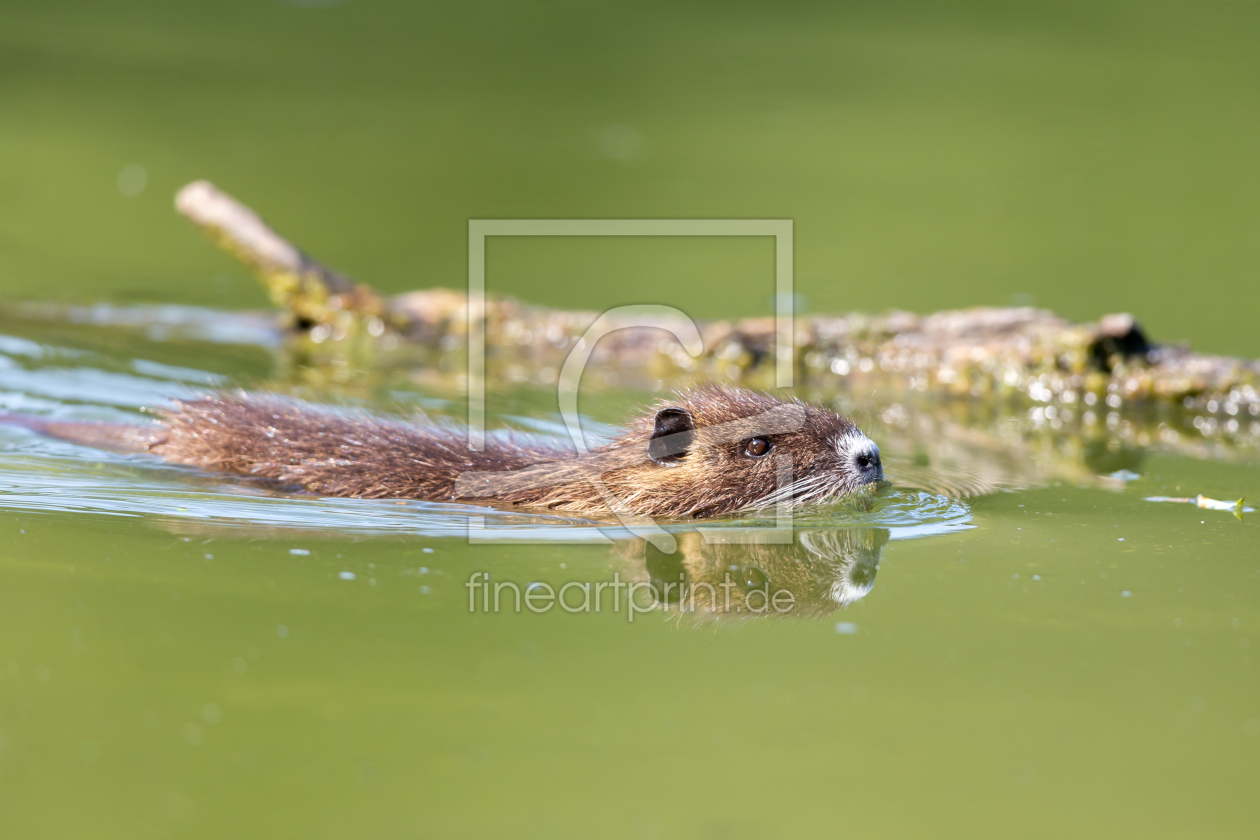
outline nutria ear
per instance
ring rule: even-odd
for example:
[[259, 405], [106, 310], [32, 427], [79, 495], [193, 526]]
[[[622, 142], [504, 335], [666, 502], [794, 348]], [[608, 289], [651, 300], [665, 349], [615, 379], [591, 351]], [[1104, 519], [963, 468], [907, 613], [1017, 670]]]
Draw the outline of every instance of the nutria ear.
[[658, 464], [673, 465], [680, 461], [693, 442], [695, 425], [691, 413], [683, 408], [666, 408], [657, 412], [655, 416], [654, 429], [649, 439], [648, 450], [649, 457]]

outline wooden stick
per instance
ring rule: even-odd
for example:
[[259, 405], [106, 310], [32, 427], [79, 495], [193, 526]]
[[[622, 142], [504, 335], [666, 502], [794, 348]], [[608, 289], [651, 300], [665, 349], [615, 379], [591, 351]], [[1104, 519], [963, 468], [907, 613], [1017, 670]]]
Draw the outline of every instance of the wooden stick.
[[179, 212], [203, 230], [220, 247], [253, 269], [262, 281], [272, 300], [290, 316], [290, 326], [305, 330], [327, 327], [331, 330], [348, 326], [355, 316], [380, 319], [386, 309], [383, 298], [368, 286], [355, 282], [304, 253], [275, 232], [255, 213], [207, 181], [197, 181], [187, 185], [177, 194], [175, 205]]
[[[1191, 353], [1187, 348], [1152, 346], [1130, 314], [1109, 315], [1092, 324], [1074, 324], [1048, 311], [1029, 308], [977, 308], [922, 316], [909, 313], [820, 315], [797, 318], [794, 339], [798, 383], [841, 380], [854, 392], [880, 389], [883, 402], [914, 395], [951, 395], [984, 400], [1014, 398], [1103, 414], [1124, 402], [1147, 402], [1221, 414], [1222, 425], [1260, 421], [1260, 364], [1248, 360]], [[220, 246], [256, 270], [275, 302], [286, 311], [289, 325], [318, 341], [366, 332], [450, 352], [466, 342], [466, 294], [446, 289], [421, 290], [389, 299], [311, 258], [268, 227], [254, 212], [203, 180], [181, 189], [175, 206]], [[588, 365], [607, 374], [656, 382], [680, 382], [696, 378], [727, 378], [768, 385], [775, 338], [773, 318], [753, 318], [736, 321], [697, 322], [705, 349], [696, 359], [659, 329], [627, 327], [601, 339]], [[509, 376], [552, 382], [574, 344], [598, 318], [598, 313], [544, 308], [503, 297], [490, 297], [484, 307], [488, 362], [513, 371]]]

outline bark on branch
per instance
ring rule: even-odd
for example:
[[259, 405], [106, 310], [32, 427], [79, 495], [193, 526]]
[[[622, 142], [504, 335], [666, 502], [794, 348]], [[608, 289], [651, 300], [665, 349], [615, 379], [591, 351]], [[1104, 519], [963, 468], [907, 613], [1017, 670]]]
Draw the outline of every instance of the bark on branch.
[[[797, 318], [794, 337], [798, 380], [808, 384], [840, 379], [855, 389], [881, 388], [887, 397], [902, 393], [954, 395], [985, 399], [1014, 397], [1105, 412], [1124, 403], [1152, 403], [1220, 415], [1221, 422], [1249, 423], [1260, 417], [1260, 364], [1251, 360], [1196, 354], [1183, 347], [1152, 345], [1130, 314], [1109, 315], [1094, 323], [1074, 324], [1048, 311], [1029, 308], [976, 308], [921, 316], [909, 313], [819, 315]], [[317, 262], [270, 229], [255, 213], [205, 181], [187, 185], [179, 194], [175, 206], [222, 248], [255, 270], [294, 331], [317, 343], [364, 335], [406, 341], [446, 352], [458, 350], [466, 340], [468, 302], [464, 293], [443, 289], [421, 290], [389, 298]], [[773, 364], [774, 322], [769, 317], [699, 323], [705, 351], [695, 359], [660, 329], [628, 328], [609, 335], [597, 345], [591, 363], [607, 372], [668, 382], [706, 376], [766, 383]], [[484, 315], [488, 362], [527, 378], [553, 381], [565, 357], [600, 313], [539, 308], [507, 297], [490, 297]]]
[[355, 282], [305, 254], [267, 226], [256, 213], [206, 181], [197, 181], [187, 185], [176, 196], [176, 209], [206, 233], [215, 244], [253, 269], [261, 279], [273, 302], [287, 313], [293, 327], [307, 331], [321, 325], [336, 325], [350, 317], [380, 318], [386, 308], [381, 296], [368, 286]]

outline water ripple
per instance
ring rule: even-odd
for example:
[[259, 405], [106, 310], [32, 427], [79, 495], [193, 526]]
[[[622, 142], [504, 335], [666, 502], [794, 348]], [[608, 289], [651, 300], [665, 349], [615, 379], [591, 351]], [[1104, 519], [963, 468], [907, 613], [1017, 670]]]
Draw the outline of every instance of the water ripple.
[[[415, 501], [318, 498], [282, 493], [240, 477], [208, 474], [141, 456], [114, 454], [45, 438], [22, 429], [0, 426], [0, 509], [147, 518], [187, 528], [298, 530], [315, 534], [406, 534], [430, 537], [457, 536], [487, 541], [600, 542], [633, 535], [616, 521], [492, 508], [479, 505]], [[212, 373], [144, 360], [131, 360], [117, 370], [121, 361], [80, 354], [77, 366], [68, 364], [70, 350], [0, 335], [0, 408], [51, 416], [136, 421], [135, 408], [162, 404], [224, 381]], [[886, 490], [876, 495], [796, 512], [792, 527], [814, 529], [887, 528], [893, 539], [926, 536], [969, 526], [971, 511], [963, 502], [926, 492]], [[774, 518], [744, 517], [695, 522], [664, 522], [659, 526], [672, 533], [702, 529], [719, 539], [776, 526]], [[556, 433], [554, 421], [514, 419], [537, 433]]]

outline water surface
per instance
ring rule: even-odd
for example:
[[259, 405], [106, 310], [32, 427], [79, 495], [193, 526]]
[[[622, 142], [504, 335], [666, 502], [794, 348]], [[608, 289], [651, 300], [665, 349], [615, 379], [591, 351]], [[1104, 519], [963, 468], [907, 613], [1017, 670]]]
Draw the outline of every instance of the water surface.
[[[1256, 495], [1256, 464], [1245, 450], [1212, 459], [1127, 447], [1124, 479], [1100, 477], [1073, 446], [989, 455], [1027, 463], [1000, 476], [1011, 485], [964, 500], [907, 487], [883, 493], [871, 510], [838, 505], [807, 512], [790, 545], [742, 544], [749, 521], [719, 521], [710, 541], [689, 526], [670, 526], [678, 550], [668, 555], [620, 530], [584, 520], [453, 505], [303, 498], [134, 456], [107, 454], [0, 426], [0, 774], [15, 836], [156, 836], [561, 835], [746, 836], [819, 832], [821, 815], [843, 815], [860, 833], [999, 832], [1016, 823], [1034, 834], [1242, 835], [1255, 815], [1250, 791], [1260, 753], [1260, 699], [1251, 645], [1259, 622], [1260, 566], [1250, 528], [1227, 513], [1143, 501], [1146, 495]], [[84, 325], [13, 322], [0, 342], [0, 406], [66, 417], [136, 420], [139, 407], [223, 385], [259, 382], [258, 345], [219, 346]], [[510, 592], [496, 611], [483, 609], [466, 584], [475, 573], [526, 592], [573, 582], [733, 582], [729, 595], [658, 609], [513, 610]], [[422, 401], [435, 413], [462, 411], [448, 396], [393, 382], [383, 395], [296, 391], [361, 407], [387, 409]], [[872, 419], [892, 464], [923, 462], [923, 450]], [[612, 392], [587, 398], [598, 422], [640, 395]], [[779, 613], [748, 594], [756, 588], [794, 592], [793, 609]], [[528, 394], [491, 421], [525, 413]], [[193, 356], [220, 360], [213, 371], [189, 366]], [[470, 543], [469, 520], [486, 529]]]

